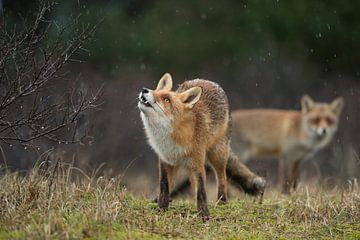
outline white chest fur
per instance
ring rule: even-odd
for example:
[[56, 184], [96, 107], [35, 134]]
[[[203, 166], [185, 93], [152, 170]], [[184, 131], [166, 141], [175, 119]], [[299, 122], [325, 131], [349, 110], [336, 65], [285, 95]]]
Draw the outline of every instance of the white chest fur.
[[149, 119], [141, 112], [141, 117], [143, 122], [146, 134], [148, 138], [148, 141], [150, 145], [159, 156], [161, 160], [173, 166], [187, 164], [188, 160], [186, 157], [186, 149], [181, 146], [177, 145], [173, 140], [171, 136], [172, 130], [172, 126], [170, 120], [163, 117], [154, 119]]

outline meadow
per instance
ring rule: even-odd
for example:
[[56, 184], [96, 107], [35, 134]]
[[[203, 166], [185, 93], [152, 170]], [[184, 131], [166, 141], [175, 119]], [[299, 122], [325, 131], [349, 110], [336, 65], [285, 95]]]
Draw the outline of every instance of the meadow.
[[10, 172], [2, 174], [0, 178], [0, 239], [163, 239], [167, 238], [180, 239], [360, 239], [360, 191], [356, 181], [351, 182], [342, 188], [324, 189], [317, 187], [309, 188], [303, 185], [291, 196], [280, 195], [276, 190], [267, 190], [261, 204], [258, 199], [243, 195], [233, 196], [228, 204], [222, 206], [210, 199], [210, 210], [213, 218], [207, 223], [203, 223], [197, 213], [194, 201], [190, 199], [175, 199], [167, 212], [160, 211], [155, 203], [148, 199], [132, 195], [123, 185], [121, 177], [115, 178], [89, 176], [77, 168], [57, 163], [53, 168], [44, 169], [38, 166], [26, 174], [22, 174], [18, 172]]

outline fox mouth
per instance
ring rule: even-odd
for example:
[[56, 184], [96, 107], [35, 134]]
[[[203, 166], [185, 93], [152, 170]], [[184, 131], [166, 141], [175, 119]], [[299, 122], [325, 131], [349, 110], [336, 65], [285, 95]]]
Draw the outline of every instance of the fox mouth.
[[148, 107], [152, 107], [152, 106], [146, 98], [142, 95], [140, 96], [139, 97], [139, 102], [145, 106]]

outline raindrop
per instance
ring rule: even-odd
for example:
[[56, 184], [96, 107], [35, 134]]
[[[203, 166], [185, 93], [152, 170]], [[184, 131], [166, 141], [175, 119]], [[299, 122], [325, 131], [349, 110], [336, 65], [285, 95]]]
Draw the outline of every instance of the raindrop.
[[333, 56], [334, 56], [335, 59], [337, 56], [336, 52]]
[[327, 26], [328, 30], [331, 30], [331, 27], [328, 23]]
[[27, 146], [24, 146], [24, 150], [27, 150]]
[[321, 38], [322, 36], [323, 35], [319, 32], [320, 33], [316, 33], [315, 36], [317, 38]]

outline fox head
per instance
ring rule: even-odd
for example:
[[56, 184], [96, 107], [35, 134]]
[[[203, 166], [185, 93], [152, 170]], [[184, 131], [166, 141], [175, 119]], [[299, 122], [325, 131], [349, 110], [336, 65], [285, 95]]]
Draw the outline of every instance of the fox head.
[[146, 119], [154, 123], [157, 122], [170, 122], [182, 117], [188, 113], [199, 100], [203, 90], [199, 87], [194, 87], [187, 90], [183, 92], [175, 92], [171, 90], [173, 84], [171, 75], [167, 72], [159, 81], [156, 89], [154, 90], [143, 88], [139, 95], [139, 101], [138, 106], [141, 112], [141, 117]]
[[338, 124], [340, 116], [342, 110], [344, 105], [344, 101], [342, 97], [338, 97], [330, 103], [322, 103], [316, 102], [311, 98], [308, 95], [303, 96], [301, 101], [302, 111], [302, 122], [305, 132], [311, 137], [317, 140], [322, 141], [330, 140], [333, 135], [336, 131]]

